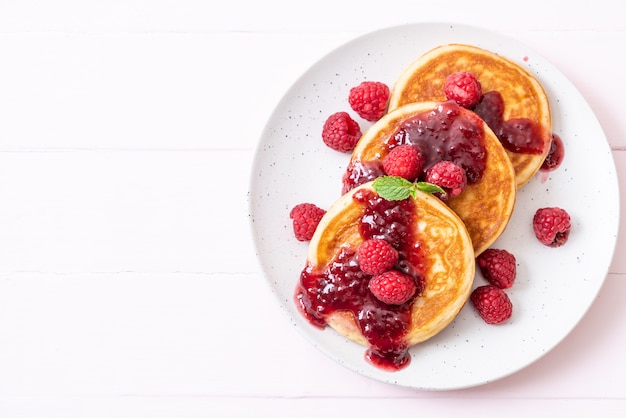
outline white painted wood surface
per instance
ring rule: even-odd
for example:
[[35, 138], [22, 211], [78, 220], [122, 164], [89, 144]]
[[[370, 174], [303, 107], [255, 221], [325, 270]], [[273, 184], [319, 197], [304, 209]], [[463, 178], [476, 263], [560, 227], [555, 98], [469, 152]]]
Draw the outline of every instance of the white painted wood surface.
[[0, 417], [282, 417], [431, 415], [444, 416], [510, 416], [622, 417], [626, 415], [626, 368], [622, 359], [626, 343], [626, 260], [626, 221], [620, 228], [615, 258], [598, 298], [577, 328], [556, 348], [527, 369], [492, 384], [455, 392], [421, 392], [371, 381], [332, 362], [295, 332], [275, 305], [256, 262], [248, 222], [247, 193], [254, 149], [267, 118], [285, 91], [314, 62], [333, 49], [362, 34], [387, 26], [424, 21], [448, 21], [480, 25], [527, 44], [555, 64], [583, 94], [600, 120], [612, 148], [619, 175], [622, 207], [626, 206], [626, 118], [621, 114], [626, 93], [624, 54], [626, 28], [621, 1], [597, 1], [583, 5], [533, 0], [513, 5], [488, 1], [462, 2], [368, 1], [352, 4], [329, 1], [309, 2], [235, 0], [218, 4], [202, 1], [4, 1], [0, 1]]

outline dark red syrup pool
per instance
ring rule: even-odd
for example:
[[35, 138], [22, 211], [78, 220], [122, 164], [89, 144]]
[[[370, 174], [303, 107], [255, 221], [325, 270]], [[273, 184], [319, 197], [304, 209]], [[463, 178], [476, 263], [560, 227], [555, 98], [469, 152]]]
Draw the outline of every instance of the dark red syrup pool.
[[[409, 144], [415, 147], [425, 160], [424, 168], [418, 179], [423, 179], [427, 170], [438, 161], [446, 160], [455, 162], [465, 169], [468, 183], [477, 182], [482, 177], [486, 164], [486, 150], [484, 144], [484, 135], [483, 122], [474, 114], [462, 108], [451, 100], [437, 106], [434, 110], [421, 113], [411, 117], [404, 121], [398, 128], [385, 142], [387, 152], [396, 146]], [[385, 174], [381, 158], [374, 161], [352, 161], [344, 174], [342, 192], [344, 193], [359, 185], [375, 179]]]
[[[406, 339], [406, 334], [410, 325], [412, 299], [401, 305], [388, 305], [375, 298], [368, 289], [368, 284], [371, 277], [360, 270], [356, 256], [357, 248], [343, 248], [327, 266], [315, 267], [307, 263], [301, 274], [295, 297], [297, 305], [302, 314], [316, 327], [325, 327], [327, 316], [337, 311], [351, 312], [361, 332], [370, 345], [365, 354], [367, 361], [381, 369], [393, 371], [406, 367], [410, 361]], [[395, 268], [413, 276], [416, 282], [418, 295], [424, 288], [419, 240], [414, 236], [413, 226], [416, 221], [413, 198], [400, 201], [390, 201], [383, 199], [373, 192], [366, 190], [356, 192], [352, 198], [364, 206], [364, 213], [359, 222], [358, 228], [363, 239], [378, 238], [384, 239], [390, 243], [398, 250], [399, 260]]]

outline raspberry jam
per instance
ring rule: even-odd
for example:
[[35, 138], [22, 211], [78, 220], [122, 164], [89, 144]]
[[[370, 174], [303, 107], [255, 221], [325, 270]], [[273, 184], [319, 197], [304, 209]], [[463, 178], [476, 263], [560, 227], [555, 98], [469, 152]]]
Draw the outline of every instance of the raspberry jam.
[[556, 170], [561, 164], [564, 158], [564, 152], [565, 154], [564, 145], [562, 139], [557, 135], [553, 133], [552, 138], [551, 147], [549, 152], [541, 167], [541, 171], [547, 172]]
[[543, 127], [531, 120], [526, 118], [515, 118], [507, 120], [503, 120], [504, 108], [504, 102], [500, 93], [496, 91], [492, 91], [484, 94], [479, 102], [473, 110], [485, 121], [499, 139], [505, 149], [515, 153], [540, 154], [544, 151], [544, 139], [545, 137]]
[[347, 169], [344, 173], [342, 179], [342, 195], [354, 188], [369, 181], [371, 181], [381, 176], [385, 175], [382, 159], [378, 159], [376, 160], [363, 162], [359, 161], [351, 161], [349, 164]]
[[[303, 315], [315, 326], [326, 327], [326, 317], [335, 312], [348, 312], [352, 314], [361, 332], [370, 344], [364, 357], [372, 364], [383, 369], [393, 371], [406, 367], [411, 362], [405, 337], [411, 320], [411, 305], [412, 299], [401, 305], [388, 305], [375, 298], [368, 289], [368, 284], [371, 277], [360, 270], [356, 257], [356, 248], [343, 247], [328, 266], [315, 268], [308, 263], [302, 271], [296, 293], [296, 302]], [[371, 191], [358, 191], [352, 198], [366, 207], [358, 225], [360, 234], [364, 240], [372, 238], [385, 239], [398, 250], [399, 258], [395, 268], [413, 276], [418, 289], [416, 296], [423, 288], [422, 268], [419, 243], [414, 236], [412, 224], [416, 223], [412, 198], [401, 201], [387, 201]]]
[[[400, 145], [409, 144], [416, 147], [425, 160], [422, 172], [417, 179], [423, 179], [426, 171], [437, 162], [443, 160], [453, 161], [465, 169], [468, 183], [477, 182], [481, 178], [486, 165], [486, 150], [484, 144], [484, 131], [482, 121], [472, 113], [465, 110], [452, 101], [448, 101], [439, 105], [434, 110], [418, 114], [404, 121], [392, 135], [385, 140], [386, 154], [392, 148]], [[352, 161], [343, 177], [343, 194], [357, 186], [385, 174], [383, 169], [382, 158], [375, 161], [362, 162], [358, 161]]]

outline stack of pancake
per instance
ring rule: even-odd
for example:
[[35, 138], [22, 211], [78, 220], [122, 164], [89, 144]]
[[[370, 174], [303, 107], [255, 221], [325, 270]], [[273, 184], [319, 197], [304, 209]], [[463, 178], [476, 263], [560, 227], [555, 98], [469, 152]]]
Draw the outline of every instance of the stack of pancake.
[[[418, 58], [400, 75], [392, 89], [387, 114], [365, 132], [352, 154], [347, 170], [383, 159], [390, 150], [391, 137], [404, 122], [417, 115], [435, 111], [447, 101], [444, 91], [445, 78], [450, 74], [461, 71], [473, 73], [481, 84], [483, 93], [498, 91], [504, 104], [502, 120], [530, 120], [538, 126], [543, 148], [532, 153], [513, 151], [504, 147], [494, 131], [481, 119], [486, 157], [485, 168], [480, 178], [467, 186], [461, 195], [442, 202], [434, 196], [420, 193], [414, 198], [416, 215], [414, 244], [422, 250], [425, 287], [417, 298], [411, 301], [411, 315], [405, 343], [409, 347], [430, 338], [448, 325], [455, 317], [466, 302], [471, 291], [475, 268], [475, 257], [494, 243], [504, 230], [513, 212], [517, 190], [539, 170], [550, 148], [551, 136], [551, 115], [546, 93], [533, 75], [513, 61], [475, 46], [452, 44], [435, 48]], [[336, 254], [346, 248], [356, 248], [363, 240], [359, 233], [359, 223], [365, 211], [364, 205], [353, 197], [360, 189], [372, 190], [372, 179], [364, 177], [363, 181], [344, 189], [344, 195], [330, 207], [319, 226], [310, 244], [307, 261], [308, 269], [322, 271], [334, 262]], [[351, 312], [334, 312], [324, 318], [325, 322], [344, 336], [366, 346], [370, 345]], [[472, 110], [462, 109], [466, 113], [476, 116]]]

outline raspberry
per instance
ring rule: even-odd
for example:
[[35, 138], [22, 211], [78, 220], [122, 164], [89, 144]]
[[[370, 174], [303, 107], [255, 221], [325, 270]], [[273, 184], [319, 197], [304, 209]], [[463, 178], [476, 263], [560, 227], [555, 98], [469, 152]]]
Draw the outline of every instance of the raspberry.
[[513, 254], [503, 249], [495, 249], [491, 248], [486, 250], [477, 257], [477, 262], [484, 278], [491, 284], [499, 288], [504, 289], [510, 288], [514, 283], [516, 275], [516, 260]]
[[307, 241], [311, 239], [321, 219], [326, 212], [324, 209], [322, 209], [311, 203], [301, 203], [292, 208], [290, 214], [290, 218], [293, 219], [293, 229], [296, 239], [300, 241]]
[[386, 174], [392, 176], [398, 176], [406, 179], [412, 181], [416, 179], [422, 171], [424, 163], [424, 159], [413, 145], [399, 145], [401, 146], [394, 147], [384, 159], [383, 162], [383, 168]]
[[360, 268], [365, 274], [376, 275], [381, 274], [390, 269], [393, 268], [398, 260], [398, 254], [394, 247], [386, 241], [382, 239], [369, 239], [361, 244], [357, 251], [357, 255]]
[[322, 132], [322, 138], [325, 144], [333, 149], [341, 152], [348, 153], [353, 150], [361, 136], [360, 128], [357, 122], [352, 119], [348, 113], [344, 112], [337, 112], [333, 114], [325, 121]]
[[471, 109], [480, 101], [482, 94], [481, 84], [472, 73], [466, 72], [457, 72], [446, 77], [444, 90], [447, 99], [455, 101], [459, 105], [466, 108]]
[[368, 121], [377, 121], [385, 114], [390, 94], [389, 86], [381, 82], [365, 81], [357, 86], [350, 89], [348, 100], [351, 107], [359, 116]]
[[507, 294], [501, 289], [492, 285], [485, 285], [477, 287], [473, 290], [470, 296], [471, 301], [481, 318], [488, 324], [501, 324], [512, 316], [512, 304]]
[[417, 288], [413, 277], [409, 275], [396, 270], [390, 270], [378, 275], [372, 277], [369, 283], [369, 289], [375, 297], [386, 304], [395, 305], [400, 305], [408, 301], [416, 292]]
[[546, 207], [537, 210], [533, 218], [533, 229], [538, 240], [543, 244], [552, 247], [559, 247], [566, 243], [569, 236], [571, 225], [571, 220], [569, 214], [564, 209], [557, 207]]
[[467, 183], [467, 179], [465, 171], [462, 167], [455, 163], [450, 161], [439, 161], [427, 170], [425, 181], [440, 186], [446, 193], [445, 195], [437, 194], [442, 200], [446, 200], [450, 197], [455, 197], [462, 193]]

